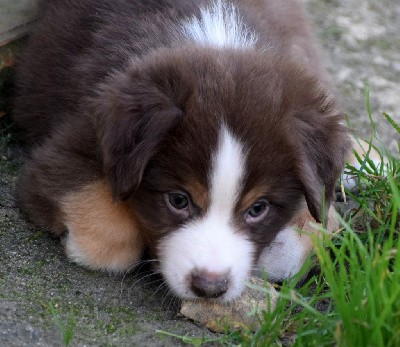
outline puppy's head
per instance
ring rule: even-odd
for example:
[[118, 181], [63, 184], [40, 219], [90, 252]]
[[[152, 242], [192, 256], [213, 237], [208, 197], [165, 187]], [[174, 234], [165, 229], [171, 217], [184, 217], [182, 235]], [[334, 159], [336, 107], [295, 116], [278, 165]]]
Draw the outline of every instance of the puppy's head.
[[316, 78], [301, 70], [293, 62], [281, 60], [278, 56], [235, 50], [198, 50], [194, 48], [185, 52], [166, 50], [131, 65], [125, 72], [116, 74], [104, 85], [95, 101], [94, 119], [97, 125], [104, 156], [105, 168], [116, 198], [132, 200], [146, 240], [160, 261], [161, 271], [172, 289], [180, 296], [188, 298], [205, 297], [229, 301], [241, 293], [246, 279], [254, 268], [261, 253], [290, 221], [305, 198], [312, 216], [320, 222], [324, 209], [331, 203], [335, 181], [341, 171], [348, 141], [346, 133], [333, 103], [320, 87]]

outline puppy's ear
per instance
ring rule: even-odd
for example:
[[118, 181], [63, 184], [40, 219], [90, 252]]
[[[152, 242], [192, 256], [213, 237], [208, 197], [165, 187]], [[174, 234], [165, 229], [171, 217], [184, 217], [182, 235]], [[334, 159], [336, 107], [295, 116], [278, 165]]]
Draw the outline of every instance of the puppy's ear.
[[294, 118], [294, 128], [292, 128], [292, 134], [297, 134], [296, 141], [299, 158], [298, 163], [298, 174], [303, 185], [303, 189], [308, 208], [310, 212], [317, 222], [322, 222], [324, 212], [327, 213], [329, 207], [334, 197], [335, 184], [343, 169], [346, 156], [351, 147], [350, 141], [348, 135], [348, 131], [343, 124], [343, 117], [337, 112], [332, 104], [323, 106], [318, 110], [307, 110], [297, 113]]
[[102, 150], [104, 169], [113, 191], [114, 199], [127, 199], [140, 184], [146, 166], [169, 131], [176, 126], [183, 116], [183, 112], [176, 102], [171, 84], [163, 80], [161, 71], [157, 78], [150, 75], [148, 71], [132, 68], [127, 72], [115, 74], [105, 83], [101, 87], [96, 97], [91, 100], [92, 110], [92, 115]]

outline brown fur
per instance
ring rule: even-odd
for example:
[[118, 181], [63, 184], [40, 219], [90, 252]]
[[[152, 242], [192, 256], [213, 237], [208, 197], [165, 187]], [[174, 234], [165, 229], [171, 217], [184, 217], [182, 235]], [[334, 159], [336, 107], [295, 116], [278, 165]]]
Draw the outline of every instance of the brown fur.
[[[335, 182], [340, 174], [349, 145], [347, 132], [342, 124], [343, 116], [330, 92], [309, 30], [296, 1], [261, 0], [235, 1], [247, 25], [259, 35], [259, 42], [254, 49], [215, 48], [180, 42], [177, 23], [199, 13], [198, 1], [158, 0], [84, 0], [80, 1], [48, 0], [41, 2], [38, 25], [19, 67], [17, 83], [19, 90], [15, 103], [15, 118], [32, 150], [21, 176], [18, 192], [19, 202], [30, 219], [60, 236], [68, 229], [87, 256], [92, 267], [104, 268], [119, 253], [125, 268], [137, 259], [144, 244], [157, 256], [157, 243], [185, 222], [170, 213], [165, 203], [165, 194], [173, 189], [186, 189], [196, 205], [190, 218], [195, 219], [204, 215], [209, 203], [209, 172], [220, 129], [223, 124], [244, 144], [247, 157], [246, 172], [234, 222], [256, 244], [258, 254], [298, 212], [304, 199], [314, 220], [321, 221], [322, 213], [332, 202]], [[261, 190], [270, 203], [269, 217], [255, 226], [244, 225], [241, 207], [250, 205]], [[96, 221], [101, 210], [105, 223]]]

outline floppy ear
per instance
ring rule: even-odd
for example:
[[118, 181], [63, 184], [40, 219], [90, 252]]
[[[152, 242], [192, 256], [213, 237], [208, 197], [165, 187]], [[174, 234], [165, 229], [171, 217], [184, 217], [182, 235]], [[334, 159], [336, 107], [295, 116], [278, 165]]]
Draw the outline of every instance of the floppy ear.
[[162, 142], [167, 134], [182, 118], [183, 112], [175, 103], [172, 88], [169, 83], [162, 83], [145, 71], [138, 69], [131, 68], [130, 71], [116, 74], [102, 85], [96, 97], [91, 100], [92, 110], [92, 116], [98, 135], [102, 150], [104, 169], [112, 188], [114, 199], [127, 199], [139, 185], [142, 179], [143, 173], [151, 157], [156, 153], [158, 145]]
[[334, 195], [335, 184], [343, 169], [347, 152], [351, 149], [350, 140], [348, 136], [348, 131], [342, 123], [343, 117], [335, 111], [333, 105], [328, 105], [319, 110], [306, 110], [295, 115], [293, 133], [297, 133], [297, 146], [300, 159], [298, 162], [298, 173], [303, 186], [304, 195], [310, 212], [317, 222], [322, 222], [323, 216], [323, 211], [327, 212], [331, 202], [333, 201]]

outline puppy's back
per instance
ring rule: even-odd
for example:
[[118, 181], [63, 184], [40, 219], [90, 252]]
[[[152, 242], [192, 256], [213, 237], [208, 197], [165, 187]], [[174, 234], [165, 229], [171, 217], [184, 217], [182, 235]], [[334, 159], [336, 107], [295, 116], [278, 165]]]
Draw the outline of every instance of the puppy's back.
[[[142, 54], [147, 44], [147, 49], [163, 44], [167, 35], [161, 22], [171, 21], [174, 16], [186, 16], [197, 6], [195, 1], [189, 1], [181, 5], [180, 1], [136, 0], [121, 0], [117, 1], [93, 0], [68, 1], [64, 0], [42, 0], [39, 5], [39, 16], [36, 27], [18, 64], [16, 83], [17, 93], [14, 103], [14, 119], [21, 129], [28, 143], [40, 144], [60, 122], [70, 121], [75, 117], [82, 117], [82, 96], [90, 93], [97, 83], [114, 70], [122, 68], [129, 57]], [[152, 13], [153, 20], [148, 20]]]
[[[77, 1], [55, 0], [41, 0], [39, 8], [39, 17], [37, 25], [19, 65], [17, 75], [17, 96], [15, 100], [14, 115], [15, 121], [23, 131], [26, 141], [39, 145], [61, 122], [71, 122], [74, 118], [85, 116], [87, 100], [96, 90], [97, 86], [108, 74], [124, 69], [130, 59], [144, 56], [147, 52], [166, 46], [179, 44], [183, 45], [180, 29], [180, 25], [191, 17], [199, 15], [200, 8], [219, 1], [175, 0], [83, 0]], [[312, 69], [321, 75], [316, 52], [310, 31], [302, 15], [300, 5], [294, 0], [237, 0], [232, 2], [236, 4], [247, 26], [258, 35], [260, 47], [282, 50], [284, 54], [297, 56], [299, 61], [304, 61], [305, 68]]]
[[84, 15], [84, 7], [89, 1], [76, 2], [53, 0], [49, 1], [40, 1], [39, 16], [36, 27], [21, 59], [18, 64], [17, 73], [17, 93], [14, 110], [14, 119], [24, 132], [25, 137], [29, 142], [40, 143], [46, 134], [50, 132], [54, 123], [61, 118], [61, 114], [68, 109], [76, 109], [76, 103], [79, 98], [79, 94], [76, 88], [78, 82], [72, 71], [77, 57], [88, 43], [90, 39], [90, 32], [84, 30], [84, 27], [90, 28], [93, 20]]

